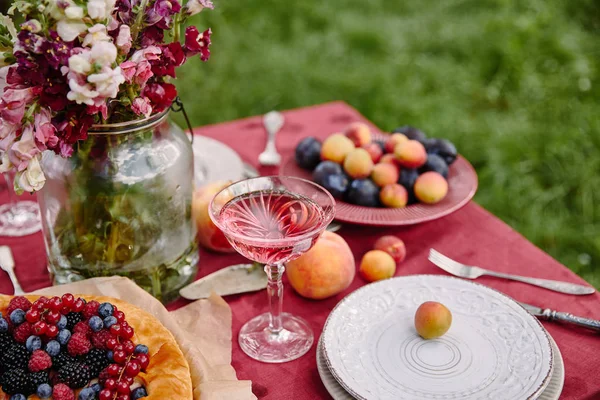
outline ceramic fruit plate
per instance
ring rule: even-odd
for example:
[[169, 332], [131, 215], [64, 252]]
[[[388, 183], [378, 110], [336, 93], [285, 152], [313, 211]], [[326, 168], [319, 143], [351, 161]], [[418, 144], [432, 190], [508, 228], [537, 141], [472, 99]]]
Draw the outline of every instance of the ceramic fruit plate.
[[[477, 174], [472, 166], [466, 159], [459, 155], [453, 164], [449, 167], [448, 184], [449, 188], [447, 196], [437, 204], [430, 205], [419, 203], [402, 208], [379, 208], [359, 206], [348, 203], [341, 200], [336, 200], [336, 220], [343, 222], [373, 226], [399, 226], [416, 224], [437, 219], [456, 211], [468, 203], [475, 194], [478, 186]], [[299, 167], [296, 163], [295, 156], [290, 156], [282, 165], [280, 169], [280, 175], [295, 176], [311, 180], [312, 173]], [[386, 140], [388, 136], [374, 132], [372, 140]]]
[[225, 144], [217, 140], [207, 137], [195, 134], [193, 143], [194, 161], [195, 183], [197, 187], [207, 183], [218, 181], [236, 181], [242, 178], [244, 174], [243, 162], [240, 157], [235, 151]]
[[[554, 363], [552, 369], [551, 377], [547, 387], [536, 400], [559, 400], [564, 384], [565, 374], [563, 358], [557, 345], [550, 335], [549, 337], [551, 342], [553, 354], [553, 359]], [[317, 368], [321, 379], [326, 389], [334, 400], [355, 400], [336, 380], [331, 373], [328, 367], [323, 353], [322, 344], [322, 337], [318, 343], [316, 356], [317, 364]]]
[[[364, 286], [349, 295], [337, 305], [328, 318], [323, 333], [324, 356], [330, 371], [340, 385], [356, 399], [404, 400], [489, 399], [497, 400], [536, 399], [550, 383], [553, 355], [549, 338], [539, 321], [513, 300], [497, 291], [475, 283], [450, 277], [431, 275], [416, 275], [389, 279]], [[423, 340], [414, 330], [414, 314], [419, 305], [426, 301], [439, 301], [450, 309], [453, 315], [452, 325], [446, 335], [434, 340]]]

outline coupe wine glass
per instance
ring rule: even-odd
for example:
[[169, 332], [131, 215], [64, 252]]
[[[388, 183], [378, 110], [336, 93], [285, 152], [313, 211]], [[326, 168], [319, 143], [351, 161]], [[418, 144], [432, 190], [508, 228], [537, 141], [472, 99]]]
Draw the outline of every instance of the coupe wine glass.
[[31, 234], [41, 230], [41, 220], [39, 207], [37, 202], [25, 200], [17, 201], [16, 195], [14, 191], [12, 178], [10, 173], [4, 173], [8, 194], [8, 203], [0, 205], [0, 236], [6, 236], [17, 237]]
[[293, 360], [303, 355], [311, 348], [315, 337], [306, 321], [299, 317], [282, 312], [284, 264], [297, 258], [312, 248], [335, 214], [335, 200], [324, 188], [307, 180], [291, 177], [259, 177], [234, 183], [215, 195], [209, 206], [209, 216], [239, 253], [249, 259], [263, 264], [268, 277], [268, 287], [269, 311], [250, 320], [241, 329], [239, 336], [239, 345], [245, 353], [256, 360], [271, 363], [280, 363]]

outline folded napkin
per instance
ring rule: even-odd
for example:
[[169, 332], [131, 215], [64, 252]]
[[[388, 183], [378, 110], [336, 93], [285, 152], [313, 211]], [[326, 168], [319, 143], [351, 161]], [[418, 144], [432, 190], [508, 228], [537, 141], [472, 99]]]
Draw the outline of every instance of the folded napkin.
[[155, 316], [175, 337], [190, 366], [195, 400], [252, 400], [256, 399], [251, 390], [251, 381], [238, 381], [231, 363], [232, 316], [230, 308], [222, 298], [216, 295], [204, 300], [199, 300], [172, 312], [168, 312], [161, 303], [127, 278], [114, 276], [106, 278], [94, 278], [73, 283], [41, 289], [33, 293], [43, 295], [61, 295], [66, 293], [106, 296], [117, 298], [141, 308]]

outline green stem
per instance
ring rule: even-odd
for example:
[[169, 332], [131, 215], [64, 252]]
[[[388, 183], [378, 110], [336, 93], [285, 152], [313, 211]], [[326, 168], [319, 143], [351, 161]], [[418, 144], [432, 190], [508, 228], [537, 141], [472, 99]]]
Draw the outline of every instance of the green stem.
[[138, 35], [142, 28], [143, 20], [143, 19], [145, 15], [145, 10], [147, 6], [149, 0], [142, 0], [141, 2], [139, 11], [136, 19], [132, 27], [131, 32], [133, 41], [135, 41], [136, 40]]
[[179, 21], [180, 16], [181, 15], [177, 14], [174, 16], [173, 25], [173, 42], [179, 42], [180, 40], [180, 19]]

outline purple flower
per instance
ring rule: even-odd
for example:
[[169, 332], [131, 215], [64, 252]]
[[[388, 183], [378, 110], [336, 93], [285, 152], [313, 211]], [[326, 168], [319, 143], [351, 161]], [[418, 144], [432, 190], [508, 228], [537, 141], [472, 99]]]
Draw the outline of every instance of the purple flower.
[[172, 19], [173, 15], [177, 14], [181, 9], [181, 4], [176, 0], [157, 0], [152, 7], [148, 12], [146, 16], [146, 23], [149, 25], [155, 25], [162, 29], [171, 29]]
[[165, 46], [161, 46], [162, 54], [157, 60], [151, 61], [152, 71], [157, 76], [167, 76], [175, 77], [175, 68], [180, 66], [185, 62], [186, 58], [182, 47], [179, 42], [172, 42]]
[[141, 37], [141, 41], [142, 47], [146, 47], [162, 43], [164, 39], [164, 31], [158, 27], [153, 25], [148, 27], [142, 31]]
[[44, 38], [29, 30], [23, 29], [18, 34], [16, 43], [15, 43], [13, 52], [15, 56], [19, 53], [27, 53], [42, 54], [43, 48]]
[[190, 26], [186, 28], [185, 35], [185, 46], [184, 48], [186, 56], [189, 57], [200, 53], [200, 57], [202, 61], [207, 61], [210, 55], [210, 51], [209, 47], [211, 43], [211, 39], [210, 38], [212, 33], [210, 28], [201, 33], [194, 26]]
[[151, 104], [154, 111], [160, 112], [166, 109], [171, 106], [173, 101], [177, 95], [176, 87], [172, 84], [166, 83], [153, 83], [147, 85], [143, 91], [141, 96], [147, 97]]
[[62, 65], [67, 65], [73, 46], [73, 42], [64, 42], [55, 31], [50, 31], [50, 38], [45, 41], [42, 46], [43, 53], [48, 63], [52, 68], [57, 69]]

